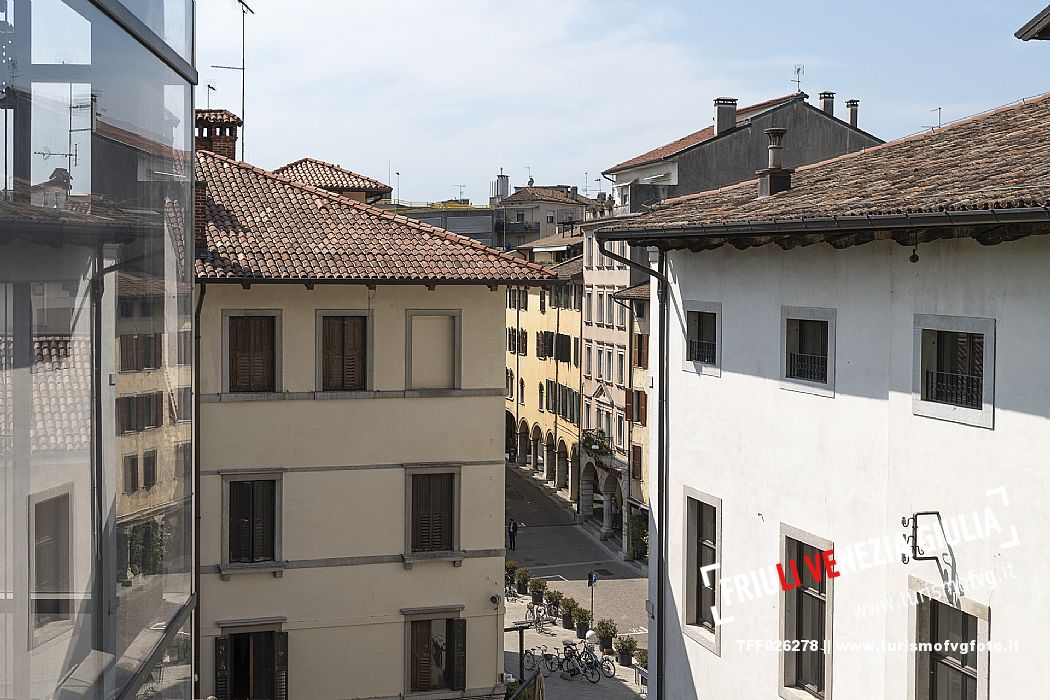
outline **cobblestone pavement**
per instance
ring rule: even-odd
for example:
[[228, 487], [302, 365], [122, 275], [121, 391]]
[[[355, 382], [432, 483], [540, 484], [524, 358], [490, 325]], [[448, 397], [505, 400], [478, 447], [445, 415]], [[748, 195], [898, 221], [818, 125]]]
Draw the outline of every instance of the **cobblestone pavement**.
[[[648, 581], [638, 569], [621, 561], [611, 552], [573, 523], [573, 514], [547, 496], [523, 469], [507, 466], [507, 518], [514, 517], [520, 524], [516, 550], [507, 552], [507, 557], [531, 569], [533, 577], [547, 579], [549, 587], [573, 597], [582, 604], [590, 608], [591, 598], [586, 579], [588, 571], [597, 570], [600, 578], [594, 590], [594, 612], [596, 619], [611, 618], [617, 623], [620, 635], [632, 634], [642, 648], [647, 646], [647, 618], [645, 608]], [[565, 680], [556, 673], [545, 679], [547, 696], [551, 700], [586, 698], [639, 698], [641, 688], [634, 683], [635, 670], [617, 666], [617, 677], [592, 684], [581, 677]], [[546, 644], [551, 649], [560, 647], [563, 639], [576, 640], [575, 631], [565, 630], [559, 625], [552, 627], [553, 635], [539, 633], [530, 628], [525, 634], [525, 648]], [[505, 633], [505, 669], [516, 677], [519, 673], [517, 633]], [[528, 596], [506, 601], [506, 627], [524, 620]]]

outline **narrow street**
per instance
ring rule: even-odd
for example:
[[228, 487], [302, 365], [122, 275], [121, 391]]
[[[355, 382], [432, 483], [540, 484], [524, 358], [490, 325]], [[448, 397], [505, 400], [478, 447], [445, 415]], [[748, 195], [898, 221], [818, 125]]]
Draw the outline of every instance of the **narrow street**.
[[[591, 607], [591, 590], [587, 585], [587, 572], [598, 571], [599, 580], [593, 591], [594, 619], [612, 618], [618, 626], [620, 636], [631, 635], [637, 640], [640, 648], [647, 647], [647, 618], [645, 608], [647, 593], [647, 579], [638, 567], [621, 561], [614, 553], [573, 523], [573, 513], [552, 499], [530, 475], [531, 471], [508, 465], [506, 480], [506, 520], [514, 517], [520, 524], [516, 550], [507, 552], [507, 558], [531, 570], [533, 577], [547, 579], [549, 587], [560, 591], [587, 607]], [[595, 685], [580, 677], [565, 680], [557, 672], [544, 680], [547, 696], [553, 700], [564, 698], [642, 698], [633, 669], [617, 666], [617, 677], [610, 679], [604, 677]], [[549, 650], [560, 647], [563, 639], [576, 641], [575, 632], [556, 625], [546, 635], [529, 628], [525, 634], [525, 648], [546, 644]], [[508, 632], [505, 636], [505, 669], [517, 677], [519, 672], [518, 635]], [[507, 600], [506, 627], [524, 621], [528, 596]]]

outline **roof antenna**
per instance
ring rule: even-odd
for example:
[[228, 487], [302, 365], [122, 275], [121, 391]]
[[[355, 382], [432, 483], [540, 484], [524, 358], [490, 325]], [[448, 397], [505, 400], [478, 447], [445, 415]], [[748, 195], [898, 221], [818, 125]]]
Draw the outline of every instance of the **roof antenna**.
[[210, 103], [211, 93], [216, 91], [215, 85], [208, 83], [206, 87], [207, 93], [206, 92], [207, 104], [207, 108], [210, 109]]
[[240, 138], [241, 150], [241, 160], [245, 161], [245, 143], [244, 132], [245, 110], [245, 70], [246, 24], [246, 18], [249, 13], [254, 15], [255, 13], [245, 0], [235, 0], [242, 12], [242, 60], [240, 66], [233, 66], [213, 65], [212, 68], [241, 71], [242, 89], [241, 117], [242, 123]]
[[942, 121], [942, 107], [937, 107], [929, 111], [933, 112], [936, 111], [938, 115], [937, 126], [929, 125], [924, 125], [923, 128], [931, 129], [937, 128], [941, 128], [943, 124]]
[[794, 72], [795, 78], [790, 82], [794, 82], [796, 85], [796, 92], [801, 93], [801, 78], [804, 73], [804, 64], [794, 64]]
[[459, 192], [458, 201], [462, 201], [463, 199], [463, 192], [466, 186], [466, 185], [459, 184], [457, 185], [452, 185], [455, 187], [459, 188]]

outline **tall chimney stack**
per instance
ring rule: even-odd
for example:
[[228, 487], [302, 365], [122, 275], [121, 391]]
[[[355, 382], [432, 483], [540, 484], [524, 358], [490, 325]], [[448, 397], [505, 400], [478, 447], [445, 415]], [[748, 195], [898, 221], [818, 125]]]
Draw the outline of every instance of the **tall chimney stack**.
[[769, 196], [791, 189], [791, 176], [795, 169], [784, 168], [782, 158], [783, 138], [787, 130], [783, 128], [775, 127], [765, 129], [764, 132], [768, 139], [768, 167], [757, 172], [759, 179], [759, 197]]
[[241, 118], [225, 109], [197, 109], [196, 114], [195, 146], [197, 150], [207, 150], [228, 158], [236, 160], [237, 131], [243, 124]]
[[819, 94], [820, 106], [822, 110], [830, 116], [834, 116], [834, 102], [835, 92], [826, 91]]
[[718, 98], [714, 100], [715, 120], [715, 134], [719, 135], [736, 127], [737, 98]]
[[848, 120], [850, 125], [855, 128], [858, 126], [859, 99], [851, 99], [845, 103], [848, 115]]

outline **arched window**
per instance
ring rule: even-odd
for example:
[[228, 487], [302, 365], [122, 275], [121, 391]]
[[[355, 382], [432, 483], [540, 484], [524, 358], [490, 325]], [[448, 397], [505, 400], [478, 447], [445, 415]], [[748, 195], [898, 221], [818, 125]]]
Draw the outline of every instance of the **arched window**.
[[525, 383], [523, 379], [520, 379], [519, 382], [519, 392], [518, 390], [519, 401], [521, 405], [525, 405]]
[[514, 385], [514, 375], [512, 370], [508, 369], [506, 371], [506, 395], [508, 399], [513, 399]]

